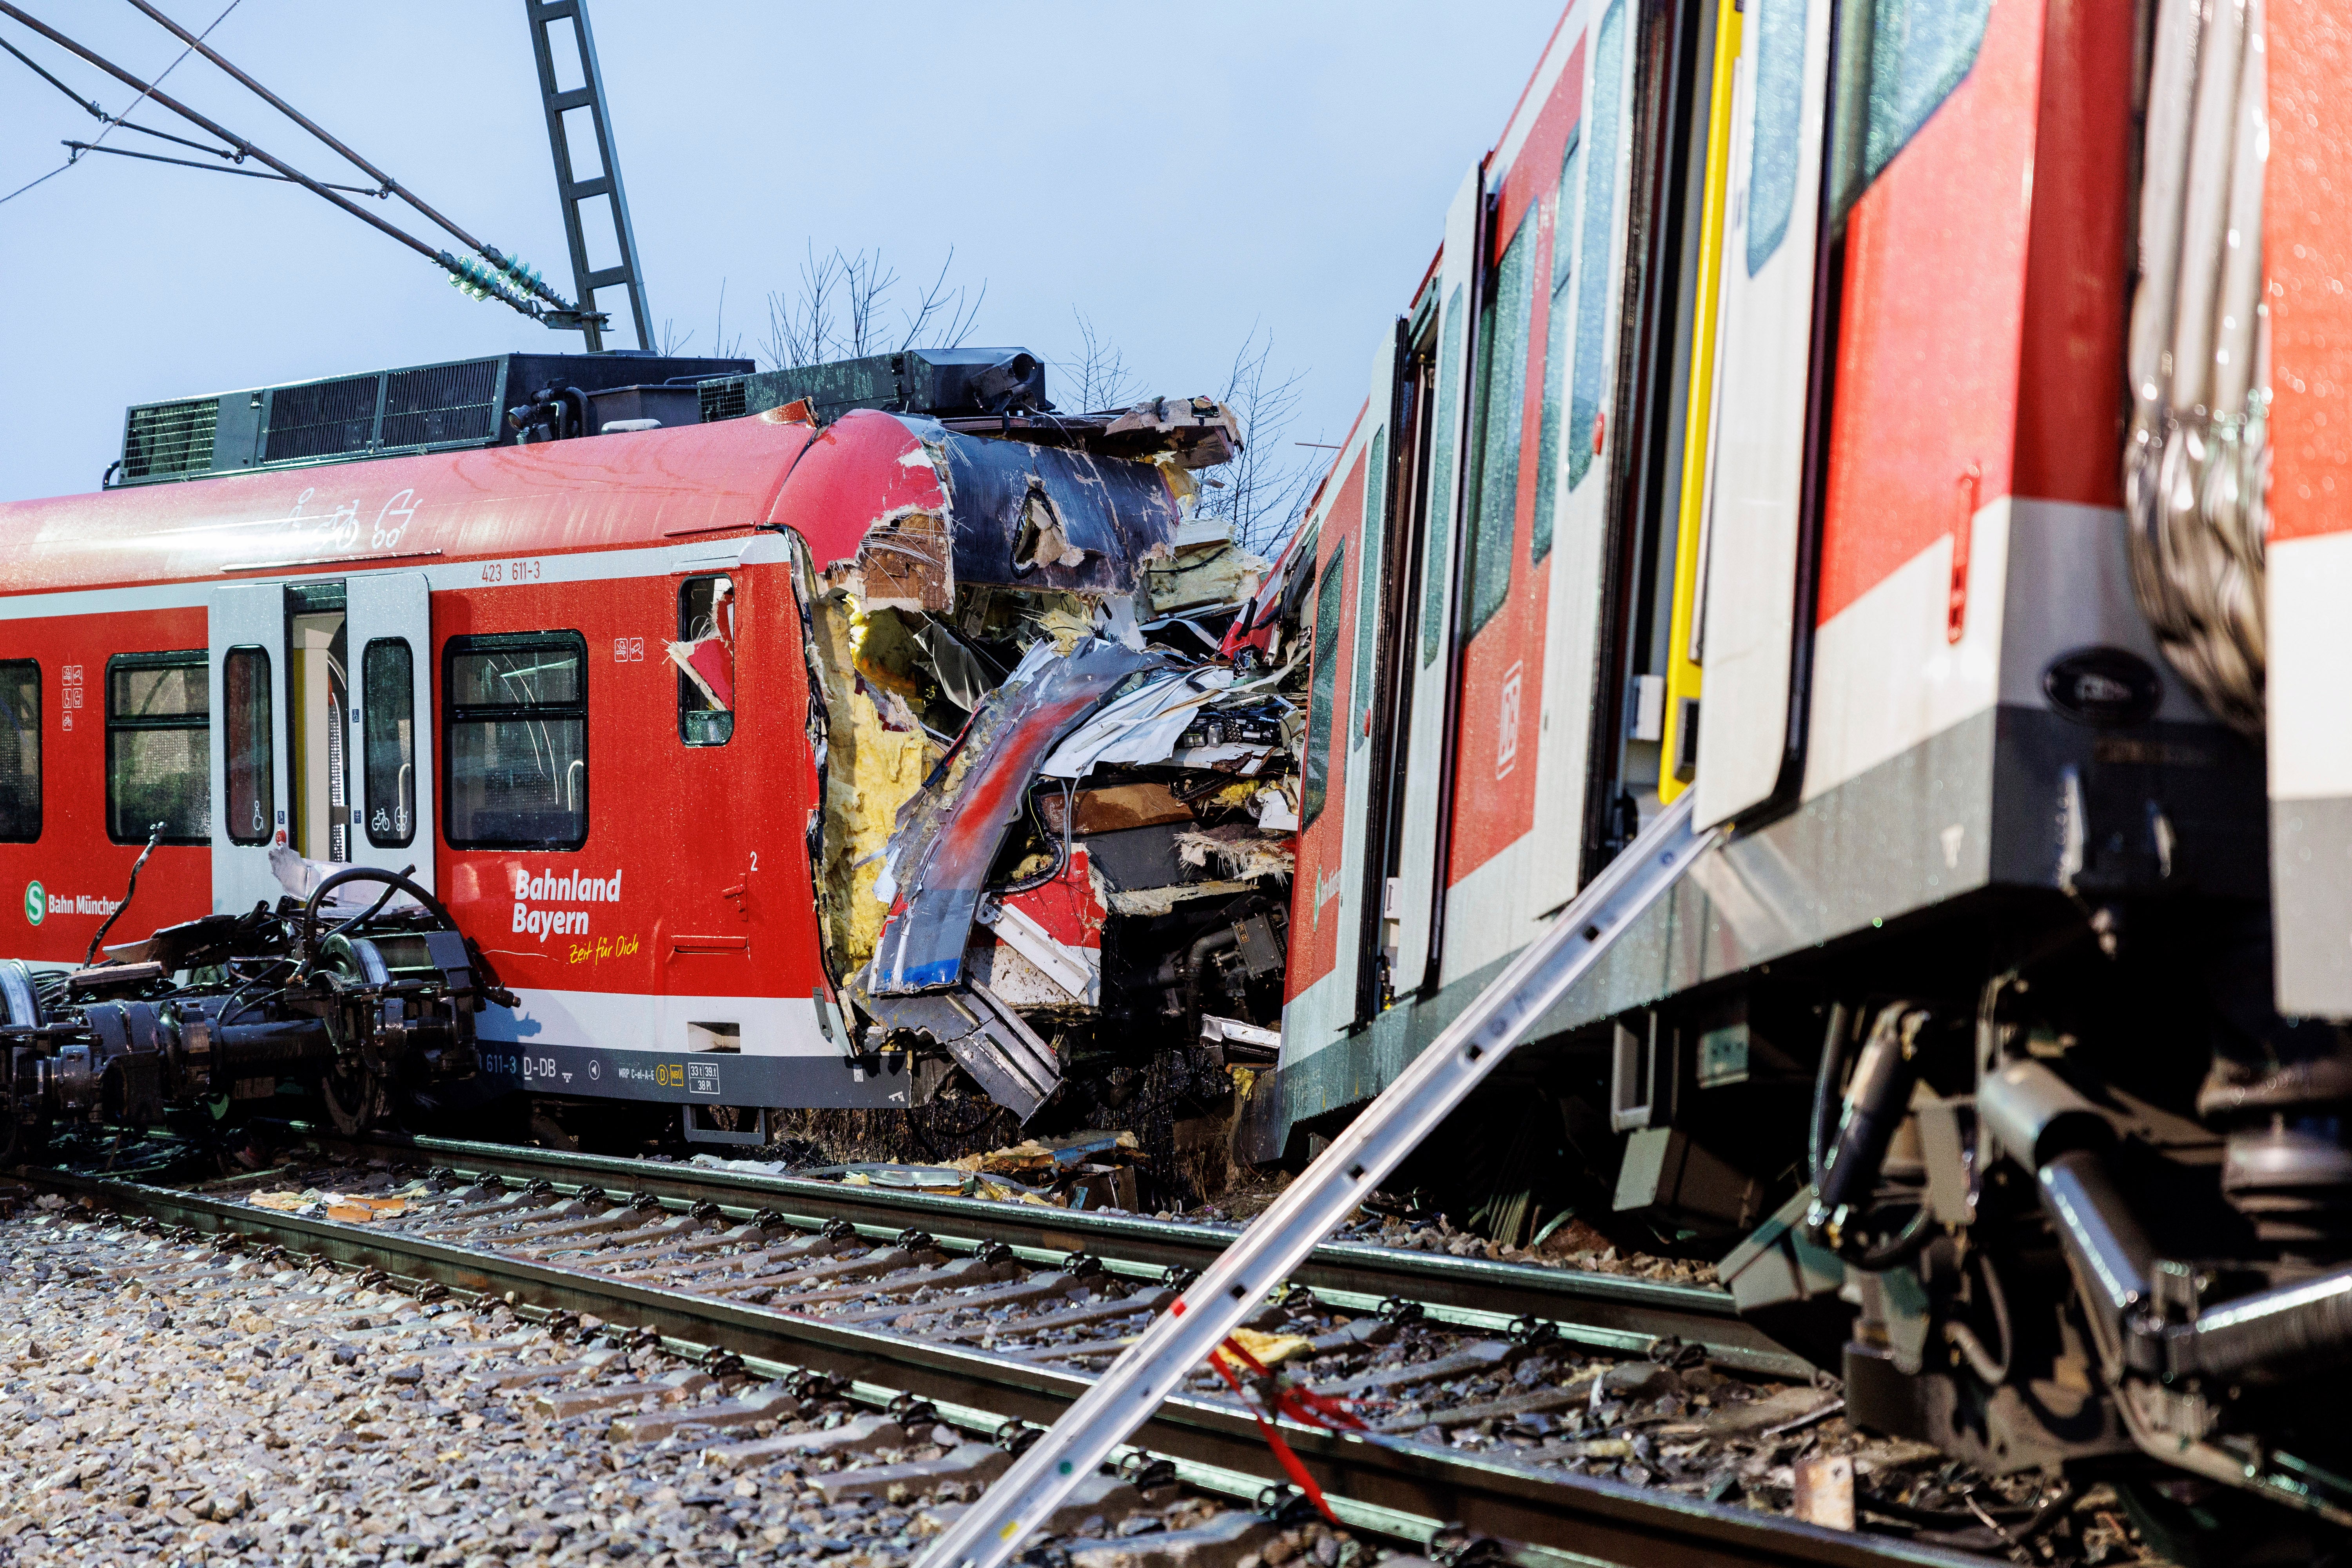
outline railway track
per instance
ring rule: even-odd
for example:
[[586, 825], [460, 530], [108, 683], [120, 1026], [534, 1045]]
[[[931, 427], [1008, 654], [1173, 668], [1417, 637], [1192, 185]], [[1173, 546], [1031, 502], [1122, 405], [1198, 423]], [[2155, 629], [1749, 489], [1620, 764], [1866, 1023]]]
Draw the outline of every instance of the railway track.
[[[425, 1140], [365, 1142], [310, 1134], [295, 1164], [193, 1187], [100, 1171], [26, 1167], [29, 1184], [189, 1238], [207, 1235], [380, 1274], [411, 1290], [504, 1300], [520, 1314], [565, 1330], [601, 1321], [603, 1336], [660, 1347], [730, 1378], [660, 1396], [688, 1400], [654, 1425], [718, 1445], [795, 1403], [775, 1381], [816, 1376], [880, 1420], [919, 1401], [961, 1432], [990, 1439], [1005, 1425], [1051, 1423], [1229, 1235], [1203, 1227], [719, 1170]], [[1831, 1530], [1668, 1487], [1681, 1453], [1739, 1431], [1746, 1459], [1790, 1447], [1825, 1396], [1794, 1384], [1758, 1404], [1755, 1379], [1794, 1377], [1798, 1367], [1738, 1321], [1715, 1289], [1344, 1245], [1328, 1246], [1253, 1321], [1252, 1347], [1268, 1361], [1313, 1360], [1317, 1390], [1349, 1396], [1369, 1432], [1345, 1434], [1285, 1422], [1284, 1435], [1344, 1526], [1413, 1552], [1471, 1539], [1519, 1562], [1654, 1565], [1967, 1563], [1984, 1558], [1890, 1536]], [[1131, 1467], [1166, 1460], [1184, 1484], [1249, 1510], [1284, 1479], [1253, 1413], [1205, 1368], [1139, 1432]], [[345, 1202], [306, 1214], [252, 1201], [289, 1191], [337, 1193]], [[1239, 1563], [1238, 1524], [1184, 1561], [1192, 1568]], [[1730, 1465], [1707, 1490], [1722, 1497], [1738, 1484]], [[1645, 1474], [1648, 1486], [1584, 1472]]]

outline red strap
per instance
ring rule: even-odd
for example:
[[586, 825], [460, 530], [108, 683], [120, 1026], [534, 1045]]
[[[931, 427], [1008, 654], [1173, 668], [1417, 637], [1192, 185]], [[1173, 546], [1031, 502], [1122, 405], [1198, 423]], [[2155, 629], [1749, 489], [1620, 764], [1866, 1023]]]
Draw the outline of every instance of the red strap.
[[1226, 1358], [1240, 1362], [1255, 1375], [1272, 1384], [1275, 1390], [1274, 1410], [1304, 1425], [1329, 1430], [1368, 1431], [1363, 1422], [1338, 1401], [1295, 1384], [1270, 1371], [1237, 1340], [1227, 1337], [1220, 1353], [1213, 1353], [1210, 1363], [1248, 1407], [1283, 1468], [1328, 1521], [1339, 1525], [1321, 1491], [1276, 1428], [1244, 1394], [1240, 1379]]
[[[1322, 1516], [1335, 1527], [1340, 1525], [1318, 1485], [1276, 1428], [1257, 1407], [1247, 1401], [1237, 1375], [1221, 1357], [1212, 1354], [1211, 1363], [1247, 1407], [1281, 1466]], [[1228, 1346], [1237, 1349], [1229, 1339]]]

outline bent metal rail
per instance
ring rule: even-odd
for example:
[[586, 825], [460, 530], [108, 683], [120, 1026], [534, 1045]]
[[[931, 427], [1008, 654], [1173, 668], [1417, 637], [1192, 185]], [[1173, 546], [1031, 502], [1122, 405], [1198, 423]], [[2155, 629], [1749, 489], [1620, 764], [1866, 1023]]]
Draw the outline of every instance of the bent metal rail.
[[[1163, 1309], [1180, 1278], [1135, 1255], [1143, 1245], [1213, 1249], [1228, 1238], [1191, 1227], [1067, 1215], [1042, 1218], [998, 1205], [833, 1187], [827, 1184], [616, 1162], [554, 1182], [525, 1151], [465, 1149], [474, 1177], [449, 1170], [409, 1231], [252, 1207], [239, 1197], [60, 1170], [26, 1169], [28, 1182], [115, 1211], [473, 1295], [503, 1298], [528, 1313], [570, 1312], [656, 1333], [687, 1352], [730, 1352], [758, 1368], [802, 1368], [843, 1381], [871, 1400], [902, 1394], [968, 1414], [1049, 1425], [1095, 1381], [1087, 1364], [1115, 1355], [1119, 1338], [1053, 1349], [1050, 1360], [997, 1350], [948, 1323], [973, 1300], [1043, 1301], [1052, 1322], [1105, 1321]], [[1347, 1526], [1417, 1545], [1447, 1522], [1502, 1542], [1531, 1543], [1519, 1558], [1679, 1568], [1774, 1563], [1961, 1564], [1980, 1560], [1902, 1542], [1819, 1529], [1733, 1506], [1517, 1465], [1431, 1442], [1344, 1436], [1286, 1424], [1285, 1436]], [[1245, 1498], [1282, 1477], [1251, 1414], [1198, 1385], [1169, 1399], [1134, 1441], [1203, 1489]], [[1572, 1317], [1585, 1307], [1655, 1300], [1675, 1321], [1701, 1318], [1686, 1299], [1711, 1292], [1617, 1279], [1607, 1293], [1570, 1276], [1552, 1299], [1565, 1336], [1626, 1342], [1630, 1330], [1584, 1330]], [[1493, 1313], [1419, 1302], [1356, 1319], [1328, 1340], [1378, 1342], [1397, 1332], [1479, 1333]], [[1324, 1265], [1355, 1281], [1409, 1292], [1478, 1276], [1402, 1267], [1461, 1261], [1393, 1257], [1384, 1282], [1372, 1258], [1339, 1257]], [[767, 1300], [729, 1299], [757, 1280], [711, 1283], [709, 1274], [730, 1246], [784, 1286]], [[1499, 1364], [1551, 1336], [1523, 1323], [1517, 1341], [1465, 1339], [1454, 1363]], [[922, 1304], [921, 1282], [978, 1284], [979, 1292]], [[810, 1310], [851, 1296], [887, 1301], [827, 1319]], [[1134, 1292], [1123, 1298], [1073, 1292], [1071, 1281], [1091, 1278]], [[913, 1208], [958, 1236], [942, 1237], [903, 1227]], [[625, 1173], [635, 1191], [607, 1197], [593, 1179]], [[1302, 1298], [1317, 1311], [1343, 1292], [1334, 1285]], [[1055, 1251], [1075, 1238], [1099, 1249], [1081, 1258]], [[812, 1212], [784, 1216], [774, 1200]], [[1022, 1256], [1056, 1266], [1027, 1270]]]

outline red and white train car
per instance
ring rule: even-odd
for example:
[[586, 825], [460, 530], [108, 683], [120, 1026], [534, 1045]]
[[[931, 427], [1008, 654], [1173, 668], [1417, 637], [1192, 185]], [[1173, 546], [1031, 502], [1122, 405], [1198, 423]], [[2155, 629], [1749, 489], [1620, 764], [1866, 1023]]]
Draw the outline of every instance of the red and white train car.
[[[1020, 566], [1022, 591], [1129, 587], [1177, 517], [1169, 480], [1153, 463], [1055, 452], [866, 408], [820, 426], [797, 405], [714, 423], [203, 478], [0, 507], [0, 674], [8, 718], [0, 870], [23, 910], [1, 956], [50, 967], [80, 965], [154, 833], [124, 940], [174, 922], [271, 904], [342, 864], [403, 870], [439, 900], [520, 1000], [479, 1017], [480, 1067], [496, 1086], [551, 1096], [758, 1108], [909, 1106], [911, 1054], [869, 1047], [827, 962], [818, 864], [843, 828], [821, 809], [826, 717], [808, 620], [822, 574], [854, 574], [870, 531], [934, 530], [961, 541], [933, 587], [985, 580], [1028, 510], [1060, 519], [1063, 558]], [[913, 792], [939, 742], [916, 731], [904, 783]], [[1049, 438], [1078, 439], [1086, 424], [1063, 420]]]
[[1570, 1213], [1643, 1245], [1707, 1251], [1750, 1310], [1845, 1374], [1850, 1415], [2008, 1468], [2133, 1451], [2352, 1521], [2337, 1439], [2261, 1389], [2287, 1372], [2340, 1376], [2352, 1337], [2315, 1321], [2344, 1291], [2352, 1092], [2352, 839], [2338, 543], [2345, 527], [2342, 116], [2326, 86], [2345, 58], [2342, 8], [2317, 4], [1577, 0], [1446, 218], [1442, 249], [1375, 352], [1370, 396], [1282, 567], [1315, 656], [1280, 1069], [1251, 1094], [1239, 1142], [1252, 1158], [1293, 1157], [1385, 1085], [1640, 827], [1687, 790], [1696, 825], [1727, 833], [1546, 1020], [1459, 1150], [1466, 1165], [1524, 1151], [1492, 1213], [1522, 1242]]
[[[18, 730], [8, 793], [16, 810], [0, 869], [25, 905], [10, 956], [78, 964], [158, 819], [163, 837], [140, 880], [136, 930], [279, 899], [271, 851], [411, 871], [473, 933], [523, 1005], [483, 1017], [484, 1066], [548, 1090], [741, 1104], [888, 1103], [889, 1083], [849, 1071], [810, 1001], [830, 994], [815, 944], [806, 832], [815, 784], [803, 722], [807, 692], [798, 612], [780, 536], [784, 480], [815, 434], [810, 425], [751, 421], [230, 478], [16, 504], [5, 508], [0, 656]], [[707, 727], [666, 647], [713, 616], [731, 623], [735, 706], [778, 721]]]

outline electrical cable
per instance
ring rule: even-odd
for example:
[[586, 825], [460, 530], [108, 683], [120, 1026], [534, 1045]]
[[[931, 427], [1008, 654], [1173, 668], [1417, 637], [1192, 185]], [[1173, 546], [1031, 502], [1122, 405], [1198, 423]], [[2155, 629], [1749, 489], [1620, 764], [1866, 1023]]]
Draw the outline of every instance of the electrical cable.
[[[83, 100], [56, 78], [36, 64], [27, 57], [11, 47], [10, 52], [16, 55], [79, 105], [94, 113], [106, 127], [98, 135], [101, 142], [116, 124], [128, 124], [127, 116], [138, 108], [139, 104], [153, 94], [154, 89], [142, 86], [140, 94], [124, 111], [122, 117], [108, 117], [94, 100]], [[58, 168], [0, 197], [0, 205], [10, 201], [72, 167], [79, 162], [79, 154], [75, 154]], [[208, 37], [240, 4], [242, 0], [229, 0], [228, 4], [206, 28], [203, 37]], [[186, 59], [193, 48], [184, 50], [156, 79], [158, 84], [170, 75]], [[60, 41], [57, 37], [12, 8], [10, 13], [51, 37], [53, 41]], [[166, 134], [150, 131], [148, 134], [162, 135]]]
[[[0, 39], [0, 50], [10, 54], [106, 127], [124, 129], [205, 153], [226, 160], [235, 160], [237, 156], [232, 150], [219, 148], [108, 114], [97, 101], [83, 100], [66, 84], [5, 39]], [[84, 150], [105, 150], [93, 143], [68, 142], [65, 144]], [[361, 194], [374, 195], [378, 193], [362, 190]]]
[[0, 48], [16, 58], [86, 111], [103, 121], [110, 119], [95, 100], [82, 99], [62, 81], [5, 39], [0, 39]]
[[577, 308], [497, 249], [471, 236], [384, 172], [291, 106], [146, 0], [129, 0], [132, 5], [369, 176], [378, 181], [379, 190], [364, 194], [396, 196], [533, 293], [567, 311]]
[[[79, 153], [99, 153], [228, 174], [293, 184], [286, 176], [264, 171], [223, 167], [193, 160], [176, 158], [66, 140], [62, 144]], [[364, 188], [321, 182], [329, 189], [365, 195], [376, 194]]]
[[0, 13], [27, 26], [142, 93], [175, 114], [234, 147], [241, 156], [250, 156], [422, 255], [482, 297], [496, 298], [522, 314], [537, 319], [541, 313], [537, 306], [502, 286], [506, 276], [464, 263], [445, 250], [436, 251], [414, 236], [357, 205], [352, 201], [166, 94], [82, 45], [47, 26], [8, 0], [0, 0]]

